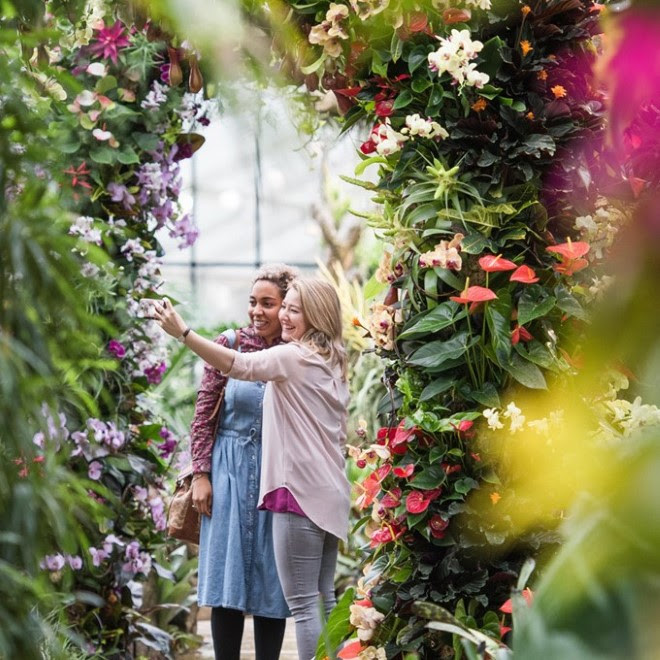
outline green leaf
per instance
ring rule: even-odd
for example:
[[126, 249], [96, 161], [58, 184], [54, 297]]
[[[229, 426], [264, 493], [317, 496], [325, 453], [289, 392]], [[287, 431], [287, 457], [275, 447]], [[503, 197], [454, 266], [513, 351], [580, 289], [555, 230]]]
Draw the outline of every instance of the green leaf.
[[499, 408], [501, 404], [498, 392], [496, 388], [492, 383], [486, 382], [480, 389], [472, 390], [469, 394], [470, 398], [487, 407], [494, 407]]
[[117, 158], [119, 162], [126, 165], [139, 163], [140, 159], [133, 148], [129, 146], [125, 147], [117, 154]]
[[155, 134], [147, 133], [134, 132], [132, 134], [133, 138], [140, 149], [144, 151], [152, 151], [156, 149], [158, 145], [159, 141], [159, 136]]
[[432, 218], [437, 217], [439, 209], [439, 205], [436, 203], [432, 203], [428, 204], [422, 204], [418, 206], [406, 216], [405, 223], [408, 226], [413, 226], [421, 222], [424, 222]]
[[488, 84], [478, 91], [479, 95], [487, 99], [491, 100], [497, 97], [502, 91], [502, 89], [489, 84]]
[[415, 93], [420, 94], [427, 90], [433, 83], [426, 77], [416, 77], [411, 84], [411, 88]]
[[454, 377], [450, 375], [446, 375], [438, 378], [433, 381], [423, 389], [419, 399], [421, 401], [425, 401], [431, 399], [435, 396], [449, 389], [454, 385], [456, 381]]
[[108, 75], [99, 80], [96, 86], [96, 93], [104, 95], [109, 91], [117, 87], [117, 80], [113, 75]]
[[470, 344], [468, 332], [462, 331], [446, 341], [433, 341], [423, 346], [419, 349], [411, 356], [410, 363], [421, 367], [432, 368], [437, 367], [447, 360], [459, 358], [466, 352], [469, 346], [474, 343], [474, 338]]
[[500, 37], [496, 36], [485, 42], [479, 58], [483, 61], [478, 65], [478, 70], [489, 75], [489, 79], [493, 80], [496, 76], [503, 61], [502, 54], [502, 49], [505, 44]]
[[454, 485], [454, 490], [459, 493], [466, 494], [470, 492], [470, 491], [479, 487], [477, 481], [469, 477], [464, 477], [456, 481]]
[[325, 625], [316, 650], [316, 657], [324, 658], [325, 656], [334, 657], [338, 648], [341, 643], [349, 634], [352, 629], [350, 622], [350, 608], [355, 597], [355, 588], [349, 587], [344, 593], [336, 605], [331, 612]]
[[555, 288], [554, 292], [557, 298], [557, 307], [569, 315], [582, 320], [588, 320], [588, 316], [581, 304], [578, 301], [564, 286], [560, 285]]
[[403, 50], [403, 42], [398, 36], [395, 30], [392, 35], [390, 46], [390, 50], [392, 57], [392, 62], [396, 63], [401, 57]]
[[440, 465], [430, 465], [411, 480], [411, 484], [416, 488], [422, 490], [431, 490], [437, 488], [445, 482], [446, 478], [446, 474]]
[[373, 50], [371, 68], [374, 73], [383, 77], [386, 78], [388, 77], [388, 66], [387, 62], [383, 62], [378, 52]]
[[388, 285], [385, 283], [380, 282], [376, 279], [375, 272], [364, 286], [363, 294], [366, 301], [374, 297], [384, 290]]
[[428, 269], [424, 274], [424, 291], [431, 297], [427, 297], [427, 309], [433, 309], [438, 305], [436, 300], [438, 287], [437, 288], [438, 279], [437, 275], [433, 269]]
[[408, 69], [410, 74], [412, 74], [423, 64], [427, 61], [428, 55], [428, 51], [427, 47], [423, 46], [418, 46], [408, 55]]
[[387, 159], [382, 156], [372, 156], [361, 161], [355, 168], [354, 172], [356, 176], [362, 175], [365, 169], [369, 166], [376, 163], [383, 163], [387, 164]]
[[508, 289], [499, 289], [497, 293], [498, 298], [488, 304], [486, 311], [486, 319], [491, 338], [491, 343], [499, 364], [503, 365], [508, 362], [512, 347], [511, 342], [511, 315], [512, 309], [511, 296]]
[[544, 287], [535, 284], [525, 288], [520, 298], [518, 306], [518, 323], [522, 326], [534, 319], [545, 316], [553, 309], [556, 303], [554, 296], [549, 295], [547, 291]]
[[101, 164], [111, 164], [116, 161], [117, 156], [117, 152], [109, 147], [100, 147], [90, 151], [90, 158], [95, 162]]
[[510, 361], [506, 364], [502, 365], [511, 376], [517, 381], [528, 388], [535, 389], [547, 389], [545, 378], [539, 367], [523, 358], [517, 352], [511, 353]]
[[324, 50], [317, 60], [307, 65], [300, 68], [300, 70], [304, 75], [308, 75], [313, 73], [319, 70], [323, 64], [326, 58], [326, 54]]
[[440, 331], [452, 325], [466, 316], [466, 310], [456, 303], [450, 301], [441, 304], [420, 318], [416, 317], [413, 325], [403, 330], [399, 336], [401, 338], [408, 338]]
[[411, 91], [405, 88], [396, 98], [393, 105], [393, 110], [398, 110], [407, 107], [413, 100], [413, 95]]
[[490, 240], [482, 234], [478, 233], [474, 233], [465, 237], [461, 242], [461, 251], [468, 254], [480, 254], [490, 244]]

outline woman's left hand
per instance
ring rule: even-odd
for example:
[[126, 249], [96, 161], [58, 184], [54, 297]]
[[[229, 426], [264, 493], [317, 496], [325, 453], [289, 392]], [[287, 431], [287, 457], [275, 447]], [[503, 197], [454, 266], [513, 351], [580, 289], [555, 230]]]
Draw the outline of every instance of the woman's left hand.
[[162, 300], [154, 304], [154, 317], [159, 323], [161, 327], [165, 332], [174, 337], [180, 337], [187, 327], [183, 319], [174, 309], [171, 303], [167, 298], [163, 298]]

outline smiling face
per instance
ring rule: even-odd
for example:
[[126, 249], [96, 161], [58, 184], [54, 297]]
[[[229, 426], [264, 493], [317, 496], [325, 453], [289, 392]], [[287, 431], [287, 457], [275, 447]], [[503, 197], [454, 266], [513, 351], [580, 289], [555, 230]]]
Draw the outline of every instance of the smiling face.
[[279, 313], [279, 318], [282, 330], [281, 333], [283, 341], [299, 340], [310, 327], [303, 314], [302, 309], [300, 295], [297, 291], [290, 289], [287, 293], [282, 303]]
[[282, 301], [280, 289], [276, 284], [267, 280], [259, 280], [254, 283], [249, 300], [248, 316], [257, 332], [269, 345], [282, 334], [278, 315]]

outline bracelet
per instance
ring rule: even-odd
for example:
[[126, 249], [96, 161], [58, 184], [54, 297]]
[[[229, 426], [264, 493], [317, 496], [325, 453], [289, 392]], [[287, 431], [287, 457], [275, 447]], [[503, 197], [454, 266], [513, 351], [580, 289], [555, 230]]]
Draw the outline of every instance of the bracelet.
[[177, 340], [185, 344], [185, 340], [189, 333], [190, 333], [191, 329], [190, 327], [187, 327], [180, 336], [177, 337]]

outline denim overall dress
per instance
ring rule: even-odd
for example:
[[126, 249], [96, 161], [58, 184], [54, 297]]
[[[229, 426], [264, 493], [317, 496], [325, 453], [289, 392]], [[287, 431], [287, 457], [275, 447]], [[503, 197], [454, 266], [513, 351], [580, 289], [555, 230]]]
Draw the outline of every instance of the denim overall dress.
[[231, 378], [227, 381], [219, 428], [212, 452], [211, 480], [213, 492], [212, 517], [202, 516], [199, 551], [198, 600], [200, 605], [236, 609], [252, 615], [274, 618], [290, 617], [276, 570], [272, 537], [272, 512], [257, 510], [261, 464], [262, 406], [265, 383], [240, 381]]

